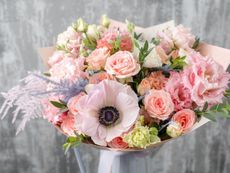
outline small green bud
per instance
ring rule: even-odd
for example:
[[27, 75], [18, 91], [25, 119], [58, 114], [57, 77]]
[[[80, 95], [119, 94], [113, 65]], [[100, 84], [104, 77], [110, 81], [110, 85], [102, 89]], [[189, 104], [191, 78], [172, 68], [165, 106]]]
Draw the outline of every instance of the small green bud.
[[133, 33], [135, 28], [135, 27], [134, 23], [130, 22], [131, 21], [126, 20], [127, 28], [129, 33]]
[[88, 28], [88, 24], [81, 18], [79, 18], [76, 23], [72, 24], [72, 27], [77, 31], [82, 32], [86, 32]]
[[102, 15], [101, 20], [101, 25], [107, 28], [109, 27], [110, 23], [110, 21], [108, 17], [106, 16], [108, 15]]

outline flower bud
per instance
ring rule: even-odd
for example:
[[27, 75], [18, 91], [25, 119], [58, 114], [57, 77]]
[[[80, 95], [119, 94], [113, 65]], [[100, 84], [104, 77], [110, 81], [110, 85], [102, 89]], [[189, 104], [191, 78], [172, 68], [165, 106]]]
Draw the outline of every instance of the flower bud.
[[110, 21], [108, 17], [106, 16], [108, 15], [102, 15], [101, 20], [101, 25], [107, 28], [109, 27], [110, 23]]
[[168, 135], [173, 138], [180, 136], [182, 133], [182, 129], [180, 124], [176, 122], [172, 122], [167, 128], [167, 130], [166, 130]]
[[78, 31], [81, 32], [86, 32], [88, 28], [88, 24], [85, 22], [84, 21], [82, 18], [79, 18], [76, 23], [75, 23], [73, 27]]
[[96, 39], [96, 40], [99, 39], [99, 32], [96, 25], [89, 25], [88, 28], [87, 33], [88, 37]]

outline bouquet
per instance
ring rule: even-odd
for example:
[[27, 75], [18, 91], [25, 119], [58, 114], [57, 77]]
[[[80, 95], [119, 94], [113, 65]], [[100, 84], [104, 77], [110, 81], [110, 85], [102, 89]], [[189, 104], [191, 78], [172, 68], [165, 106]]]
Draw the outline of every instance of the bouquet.
[[[105, 149], [124, 151], [135, 151], [150, 148], [187, 133], [206, 123], [207, 119], [214, 120], [219, 117], [229, 117], [230, 106], [227, 97], [229, 97], [228, 83], [230, 78], [230, 74], [225, 71], [224, 67], [216, 62], [215, 57], [205, 56], [214, 50], [219, 49], [217, 57], [224, 54], [229, 57], [229, 51], [221, 48], [217, 48], [200, 42], [199, 38], [194, 36], [189, 29], [181, 25], [176, 26], [171, 22], [159, 26], [146, 29], [141, 28], [128, 21], [124, 24], [110, 20], [106, 16], [102, 16], [101, 23], [97, 25], [90, 25], [80, 18], [57, 37], [56, 48], [43, 48], [41, 53], [48, 68], [47, 72], [31, 72], [21, 81], [19, 85], [2, 94], [5, 100], [0, 111], [4, 119], [10, 109], [14, 107], [13, 118], [14, 123], [18, 115], [22, 115], [22, 120], [16, 133], [22, 131], [29, 120], [42, 116], [68, 137], [64, 145], [65, 149], [84, 143]], [[226, 65], [230, 64], [228, 60]]]

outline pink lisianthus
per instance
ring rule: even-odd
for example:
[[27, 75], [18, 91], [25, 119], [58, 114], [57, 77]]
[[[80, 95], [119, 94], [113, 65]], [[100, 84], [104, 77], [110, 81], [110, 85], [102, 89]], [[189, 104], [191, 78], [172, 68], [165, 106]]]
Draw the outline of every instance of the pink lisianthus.
[[115, 138], [111, 141], [108, 143], [108, 146], [112, 148], [114, 148], [123, 149], [128, 148], [128, 143], [124, 142], [122, 137], [117, 137]]
[[115, 77], [111, 75], [107, 74], [109, 73], [103, 72], [98, 72], [100, 73], [96, 73], [89, 77], [89, 84], [97, 84], [106, 79], [111, 80], [115, 80]]
[[156, 118], [161, 120], [165, 120], [169, 118], [170, 114], [174, 111], [174, 105], [171, 98], [170, 94], [163, 90], [157, 90], [151, 89], [148, 94], [145, 96], [144, 100], [144, 104], [145, 108], [151, 117]]
[[137, 63], [137, 62], [131, 53], [127, 51], [118, 51], [118, 52], [108, 58], [106, 62], [105, 69], [108, 74], [113, 75], [118, 78], [126, 78], [131, 77], [137, 74], [140, 70], [140, 64]]
[[184, 133], [190, 130], [193, 126], [196, 121], [196, 116], [194, 112], [195, 111], [193, 111], [189, 109], [184, 109], [180, 111], [173, 115], [172, 120], [173, 121], [180, 124], [181, 127], [183, 132]]
[[79, 100], [82, 96], [87, 95], [83, 92], [82, 92], [77, 95], [71, 98], [68, 102], [67, 106], [69, 110], [71, 113], [71, 114], [76, 115], [77, 115], [78, 111], [76, 107], [77, 104]]
[[84, 78], [88, 75], [82, 70], [85, 68], [84, 63], [84, 57], [80, 57], [76, 59], [69, 58], [65, 58], [61, 61], [57, 63], [52, 66], [49, 71], [53, 79], [58, 79], [56, 80], [64, 79], [68, 79], [75, 80], [79, 78]]
[[157, 39], [159, 40], [159, 44], [158, 47], [162, 49], [164, 51], [165, 55], [167, 55], [172, 51], [174, 47], [174, 43], [172, 38], [172, 34], [170, 29], [166, 29], [166, 30], [158, 32], [157, 31], [156, 38]]
[[99, 145], [106, 146], [108, 142], [117, 137], [121, 136], [121, 134], [128, 131], [135, 123], [138, 117], [139, 113], [139, 109], [138, 100], [137, 96], [133, 90], [128, 86], [115, 81], [108, 80], [104, 80], [95, 86], [89, 91], [88, 95], [82, 96], [77, 105], [78, 115], [76, 118], [76, 129], [81, 132], [91, 137], [94, 142]]
[[152, 72], [148, 77], [144, 78], [138, 86], [138, 92], [141, 96], [142, 95], [146, 94], [149, 90], [153, 89], [160, 90], [164, 88], [166, 83], [168, 79], [163, 75], [161, 71], [156, 71], [158, 72]]
[[172, 99], [175, 106], [175, 111], [179, 111], [179, 110], [187, 108], [191, 108], [192, 104], [191, 94], [189, 89], [185, 87], [183, 81], [181, 80], [183, 77], [184, 76], [180, 73], [175, 72], [171, 72], [170, 77], [167, 83], [166, 82], [165, 90], [169, 93], [170, 93]]
[[88, 68], [94, 70], [100, 70], [104, 68], [107, 58], [110, 56], [110, 52], [108, 48], [104, 47], [103, 48], [99, 48], [94, 50], [86, 59], [86, 63], [87, 62], [89, 66]]
[[179, 25], [175, 27], [172, 30], [172, 37], [176, 46], [179, 48], [182, 48], [187, 50], [191, 49], [195, 41], [195, 36], [191, 34], [190, 30], [189, 28], [185, 28], [183, 25]]
[[185, 68], [183, 76], [183, 81], [185, 86], [190, 89], [191, 95], [192, 100], [199, 106], [203, 106], [207, 101], [210, 105], [215, 104], [222, 102], [222, 98], [224, 97], [224, 93], [228, 86], [228, 82], [230, 78], [230, 74], [227, 72], [225, 72], [224, 68], [213, 60], [212, 58], [206, 57], [201, 56], [200, 54], [194, 51], [195, 52], [191, 52], [189, 57], [188, 57], [190, 64]]
[[133, 45], [131, 37], [129, 33], [125, 31], [123, 31], [121, 32], [116, 29], [112, 29], [112, 30], [107, 31], [100, 40], [97, 41], [97, 48], [101, 48], [104, 47], [108, 48], [108, 50], [112, 51], [114, 46], [114, 43], [119, 37], [120, 41], [120, 50], [127, 51], [132, 51], [133, 47]]
[[69, 52], [73, 54], [77, 57], [78, 57], [81, 44], [82, 38], [82, 34], [78, 32], [75, 31], [72, 27], [68, 27], [67, 30], [62, 33], [58, 35], [57, 44], [57, 45], [61, 46], [65, 46]]

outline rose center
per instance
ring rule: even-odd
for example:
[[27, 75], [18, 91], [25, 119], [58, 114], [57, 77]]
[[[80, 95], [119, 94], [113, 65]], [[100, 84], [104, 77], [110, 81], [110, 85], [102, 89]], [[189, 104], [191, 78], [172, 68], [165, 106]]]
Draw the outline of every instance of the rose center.
[[118, 120], [119, 116], [119, 112], [116, 108], [111, 106], [106, 106], [108, 107], [102, 107], [104, 108], [100, 109], [99, 114], [99, 120], [100, 124], [104, 125], [105, 126], [109, 126], [113, 124]]

